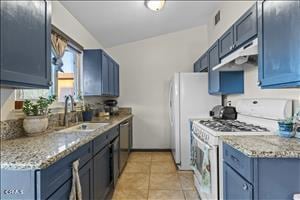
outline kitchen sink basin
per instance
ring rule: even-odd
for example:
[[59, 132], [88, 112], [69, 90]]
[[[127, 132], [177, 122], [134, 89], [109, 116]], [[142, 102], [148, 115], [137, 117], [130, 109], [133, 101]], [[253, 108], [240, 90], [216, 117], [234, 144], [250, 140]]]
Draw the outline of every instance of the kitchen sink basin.
[[57, 132], [64, 132], [81, 131], [85, 131], [90, 132], [102, 127], [109, 125], [109, 123], [84, 123], [74, 126], [64, 129], [63, 129]]

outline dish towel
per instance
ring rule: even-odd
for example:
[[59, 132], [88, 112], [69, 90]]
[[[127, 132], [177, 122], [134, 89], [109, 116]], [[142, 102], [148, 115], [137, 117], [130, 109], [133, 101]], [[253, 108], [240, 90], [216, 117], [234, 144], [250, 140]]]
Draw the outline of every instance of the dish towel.
[[79, 160], [77, 160], [73, 162], [72, 167], [72, 186], [69, 198], [69, 200], [82, 200], [82, 196], [80, 180], [79, 175]]

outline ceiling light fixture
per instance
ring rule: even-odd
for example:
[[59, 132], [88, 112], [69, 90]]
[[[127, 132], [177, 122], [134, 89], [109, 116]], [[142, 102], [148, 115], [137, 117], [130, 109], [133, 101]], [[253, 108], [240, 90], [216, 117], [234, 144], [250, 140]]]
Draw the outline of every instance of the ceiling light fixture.
[[149, 9], [154, 11], [158, 11], [162, 9], [164, 7], [166, 0], [145, 0], [145, 6]]

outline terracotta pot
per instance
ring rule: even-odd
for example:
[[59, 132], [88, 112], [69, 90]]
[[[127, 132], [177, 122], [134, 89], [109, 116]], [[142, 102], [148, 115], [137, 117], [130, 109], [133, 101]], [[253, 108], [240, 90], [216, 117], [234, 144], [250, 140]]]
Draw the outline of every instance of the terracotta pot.
[[28, 116], [24, 119], [23, 124], [24, 129], [26, 132], [28, 136], [33, 136], [42, 134], [47, 128], [48, 126], [48, 118], [45, 114], [44, 116]]

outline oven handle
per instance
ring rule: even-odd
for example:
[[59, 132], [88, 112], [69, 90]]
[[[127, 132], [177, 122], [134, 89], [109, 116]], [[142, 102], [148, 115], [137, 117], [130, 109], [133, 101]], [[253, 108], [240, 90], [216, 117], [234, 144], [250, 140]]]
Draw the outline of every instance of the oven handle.
[[194, 139], [199, 143], [201, 144], [199, 145], [205, 146], [208, 150], [212, 150], [214, 148], [212, 147], [198, 138], [193, 132], [192, 134]]

